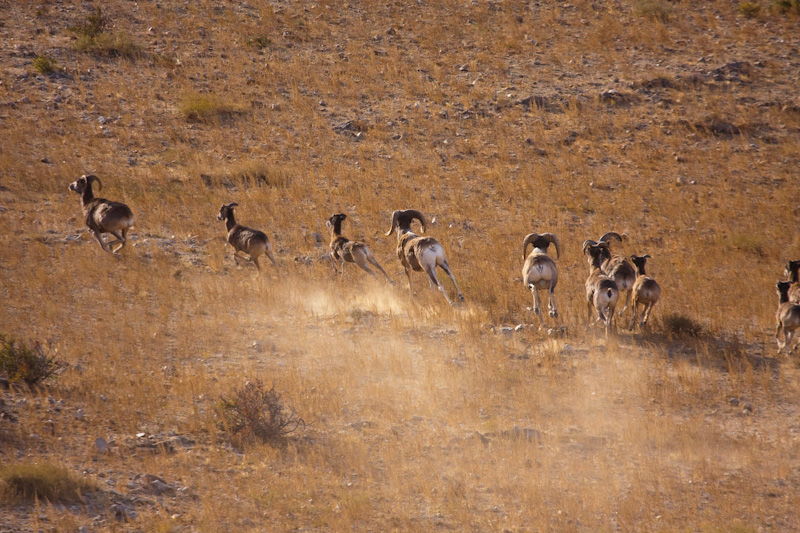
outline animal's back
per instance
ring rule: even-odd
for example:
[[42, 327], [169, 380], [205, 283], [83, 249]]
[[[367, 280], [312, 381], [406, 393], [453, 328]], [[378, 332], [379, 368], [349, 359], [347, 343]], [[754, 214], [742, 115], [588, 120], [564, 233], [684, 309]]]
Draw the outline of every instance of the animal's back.
[[134, 224], [134, 216], [130, 208], [125, 204], [118, 202], [111, 201], [101, 198], [96, 198], [90, 204], [85, 207], [85, 221], [87, 226], [91, 229], [98, 232], [115, 231], [131, 228]]

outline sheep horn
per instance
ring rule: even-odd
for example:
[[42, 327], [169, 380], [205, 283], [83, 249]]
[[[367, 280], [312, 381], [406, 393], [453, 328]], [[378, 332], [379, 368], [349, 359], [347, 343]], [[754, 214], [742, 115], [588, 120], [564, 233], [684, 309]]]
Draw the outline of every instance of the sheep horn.
[[541, 236], [545, 238], [551, 243], [554, 244], [555, 248], [556, 248], [557, 258], [560, 258], [560, 242], [556, 235], [552, 233], [546, 233]]
[[615, 232], [607, 232], [602, 236], [600, 237], [599, 242], [608, 242], [611, 238], [615, 239], [619, 242], [623, 242], [623, 239], [621, 235]]
[[95, 175], [91, 174], [92, 175], [86, 175], [82, 176], [86, 179], [87, 185], [87, 186], [91, 186], [92, 183], [96, 181], [98, 184], [98, 191], [102, 190], [102, 183], [99, 178]]
[[523, 261], [527, 256], [527, 246], [533, 242], [534, 241], [539, 237], [539, 234], [535, 233], [530, 233], [524, 238], [523, 245]]
[[585, 254], [588, 247], [592, 246], [596, 246], [598, 243], [592, 240], [585, 240], [583, 244], [583, 253]]
[[421, 232], [425, 234], [426, 228], [426, 221], [423, 214], [419, 210], [409, 209], [402, 213], [407, 216], [412, 220], [415, 218], [420, 221], [421, 225]]
[[392, 215], [391, 226], [389, 231], [387, 231], [386, 236], [390, 236], [395, 230], [397, 226], [397, 221], [401, 212], [399, 210], [395, 210]]

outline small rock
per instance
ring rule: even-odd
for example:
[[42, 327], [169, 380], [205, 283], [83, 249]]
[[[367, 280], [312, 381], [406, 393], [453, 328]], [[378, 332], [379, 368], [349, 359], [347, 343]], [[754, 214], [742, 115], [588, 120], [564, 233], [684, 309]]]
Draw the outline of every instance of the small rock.
[[84, 410], [80, 408], [78, 409], [77, 409], [74, 415], [76, 419], [81, 420], [84, 418], [85, 414]]
[[104, 454], [108, 452], [109, 448], [107, 442], [102, 438], [100, 437], [95, 440], [95, 446], [99, 453]]
[[729, 399], [729, 403], [733, 406], [735, 407], [738, 406], [740, 402], [739, 398], [735, 397], [733, 397]]

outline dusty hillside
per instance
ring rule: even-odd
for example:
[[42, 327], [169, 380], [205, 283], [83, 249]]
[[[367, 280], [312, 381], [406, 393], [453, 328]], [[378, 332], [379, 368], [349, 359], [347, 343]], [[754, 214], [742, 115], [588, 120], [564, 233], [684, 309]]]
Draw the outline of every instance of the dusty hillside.
[[[255, 530], [624, 530], [800, 530], [799, 356], [775, 353], [775, 285], [788, 259], [800, 259], [798, 180], [800, 129], [798, 7], [790, 2], [414, 2], [102, 2], [41, 1], [35, 4], [0, 0], [0, 333], [41, 345], [68, 367], [38, 390], [15, 383], [0, 392], [0, 524], [13, 531], [68, 530], [206, 531]], [[588, 269], [580, 246], [610, 230], [626, 235], [616, 252], [652, 255], [648, 270], [664, 288], [647, 332], [630, 331], [627, 313], [610, 339], [587, 325], [584, 285]], [[466, 302], [453, 308], [416, 273], [412, 297], [388, 230], [393, 209], [419, 208], [444, 248]], [[260, 444], [221, 429], [220, 400], [260, 379], [306, 422], [282, 440]], [[89, 172], [102, 179], [102, 196], [130, 204], [137, 222], [119, 259], [103, 252], [85, 228], [79, 197], [66, 186]], [[556, 296], [561, 316], [540, 330], [521, 277], [523, 237], [533, 232], [555, 232], [562, 243]], [[251, 264], [235, 265], [217, 212], [234, 201], [239, 222], [266, 231], [280, 264], [257, 275]], [[86, 484], [73, 502], [33, 501], [12, 493], [11, 469], [54, 464]], [[345, 212], [344, 235], [365, 241], [396, 285], [373, 280], [351, 264], [337, 277], [329, 261], [327, 218]]]

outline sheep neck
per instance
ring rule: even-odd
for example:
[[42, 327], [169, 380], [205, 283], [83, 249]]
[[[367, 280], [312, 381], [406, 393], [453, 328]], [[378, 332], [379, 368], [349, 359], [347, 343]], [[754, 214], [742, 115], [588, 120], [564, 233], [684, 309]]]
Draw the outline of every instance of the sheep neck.
[[229, 232], [237, 225], [233, 212], [232, 211], [227, 214], [225, 221], [226, 219], [226, 227]]

